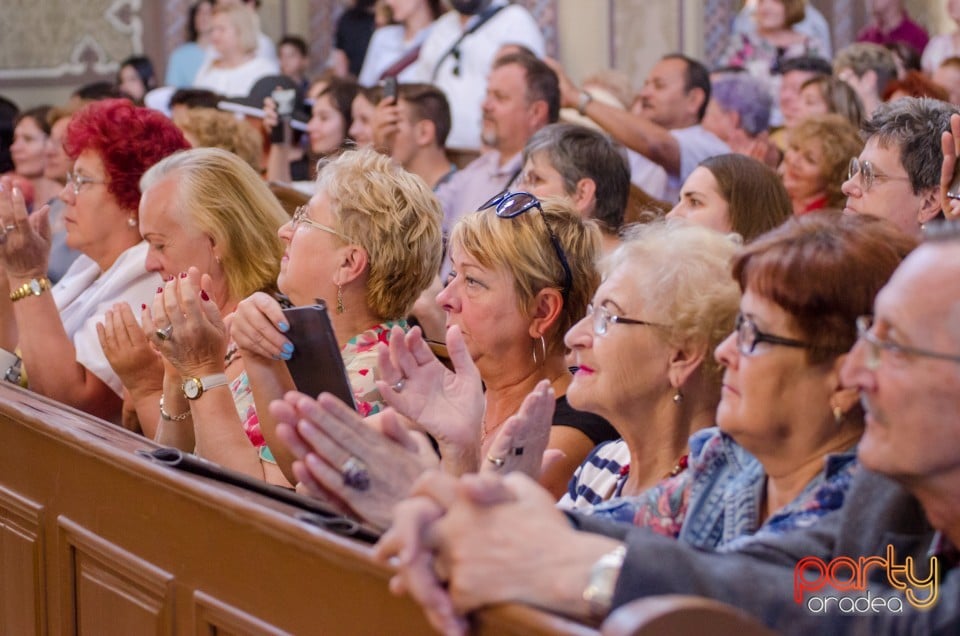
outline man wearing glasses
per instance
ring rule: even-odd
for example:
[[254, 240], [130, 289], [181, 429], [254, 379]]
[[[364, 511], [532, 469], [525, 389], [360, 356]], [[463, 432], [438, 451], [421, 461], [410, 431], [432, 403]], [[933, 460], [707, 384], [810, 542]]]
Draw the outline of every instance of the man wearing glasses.
[[[482, 531], [484, 524], [508, 523], [511, 532], [500, 534], [497, 549], [503, 563], [528, 562], [534, 553], [550, 568], [532, 572], [497, 571], [508, 598], [582, 618], [603, 618], [610, 610], [641, 597], [664, 594], [698, 594], [738, 606], [773, 627], [791, 633], [869, 634], [958, 633], [960, 624], [960, 422], [960, 223], [931, 228], [935, 234], [905, 259], [875, 300], [874, 315], [858, 319], [859, 338], [840, 373], [844, 384], [858, 390], [866, 413], [866, 429], [857, 452], [861, 465], [843, 507], [808, 528], [758, 540], [733, 552], [701, 552], [684, 543], [624, 524], [612, 524], [594, 518], [558, 515], [551, 501], [526, 477], [453, 479], [442, 476], [420, 483], [414, 491], [439, 505], [428, 513], [423, 500], [414, 500], [398, 511], [393, 533], [409, 533], [416, 526], [420, 537], [432, 536], [415, 519], [435, 518], [441, 508], [448, 527], [466, 523]], [[409, 556], [400, 572], [407, 590], [423, 604], [434, 624], [456, 634], [463, 628], [462, 614], [486, 604], [481, 592], [490, 582], [477, 577], [482, 556], [442, 544], [434, 546], [434, 556], [445, 557], [447, 586], [424, 574], [421, 555]], [[848, 599], [826, 608], [811, 601], [827, 597]], [[378, 549], [385, 556], [395, 547], [389, 534]]]
[[851, 160], [847, 181], [842, 186], [842, 191], [848, 198], [843, 212], [870, 214], [890, 221], [903, 231], [919, 238], [922, 226], [941, 215], [940, 184], [942, 160], [941, 134], [950, 130], [950, 115], [959, 112], [956, 106], [928, 98], [903, 98], [879, 106], [871, 119], [861, 126], [866, 143], [860, 156]]

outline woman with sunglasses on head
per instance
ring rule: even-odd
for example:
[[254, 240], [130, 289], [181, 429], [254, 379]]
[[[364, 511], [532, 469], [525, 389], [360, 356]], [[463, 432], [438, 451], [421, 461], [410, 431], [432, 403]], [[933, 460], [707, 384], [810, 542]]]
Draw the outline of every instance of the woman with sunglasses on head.
[[67, 129], [63, 145], [74, 166], [60, 195], [65, 204], [66, 245], [82, 253], [54, 287], [47, 278], [50, 244], [50, 232], [47, 207], [27, 216], [22, 195], [7, 182], [0, 182], [0, 258], [8, 287], [0, 295], [0, 347], [20, 353], [30, 389], [105, 419], [116, 419], [120, 414], [122, 386], [99, 345], [96, 327], [109, 307], [122, 300], [136, 306], [149, 301], [161, 279], [144, 268], [147, 249], [138, 229], [139, 178], [150, 166], [166, 156], [189, 146], [180, 131], [162, 114], [132, 105], [128, 100], [104, 100], [76, 112]]
[[[441, 214], [438, 202], [423, 181], [371, 150], [348, 151], [321, 167], [314, 197], [277, 231], [284, 248], [276, 287], [297, 307], [325, 300], [359, 413], [364, 416], [379, 411], [382, 400], [377, 390], [376, 344], [387, 341], [392, 326], [405, 327], [404, 316], [438, 269], [441, 252]], [[180, 413], [190, 413], [190, 422], [163, 421], [164, 428], [181, 448], [195, 444], [199, 454], [228, 467], [277, 484], [297, 483], [291, 468], [293, 458], [284, 446], [275, 443], [275, 422], [267, 406], [295, 387], [286, 363], [295, 351], [287, 336], [290, 326], [279, 301], [268, 293], [256, 292], [239, 303], [228, 330], [243, 361], [243, 370], [234, 382], [248, 385], [253, 399], [240, 416], [230, 390], [221, 389], [227, 341], [226, 329], [213, 298], [208, 294], [210, 282], [193, 273], [169, 282], [145, 315], [144, 329], [178, 373], [164, 382], [164, 407], [174, 420]], [[259, 441], [252, 434], [253, 424], [259, 429]], [[157, 333], [169, 329], [166, 338]]]
[[865, 425], [856, 390], [842, 386], [838, 372], [857, 337], [856, 318], [871, 311], [874, 297], [916, 242], [882, 220], [868, 216], [827, 213], [792, 219], [743, 248], [733, 261], [733, 276], [743, 292], [735, 329], [716, 349], [715, 358], [724, 370], [715, 427], [699, 431], [690, 438], [689, 470], [664, 481], [636, 497], [614, 499], [587, 511], [593, 514], [642, 525], [705, 549], [733, 549], [751, 538], [810, 525], [826, 513], [841, 506], [855, 467], [855, 449]]

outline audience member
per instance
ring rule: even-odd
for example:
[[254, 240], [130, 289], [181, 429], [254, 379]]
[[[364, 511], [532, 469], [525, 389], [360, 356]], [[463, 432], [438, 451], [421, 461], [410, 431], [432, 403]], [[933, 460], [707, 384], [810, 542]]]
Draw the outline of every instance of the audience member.
[[168, 106], [172, 118], [179, 112], [195, 108], [217, 108], [217, 103], [224, 98], [211, 90], [192, 88], [182, 88], [174, 91], [169, 100]]
[[685, 218], [691, 222], [723, 233], [736, 232], [748, 243], [758, 236], [780, 225], [792, 215], [792, 206], [782, 181], [773, 170], [756, 160], [741, 154], [723, 154], [706, 159], [693, 171], [684, 183], [679, 201], [667, 216]]
[[848, 83], [857, 93], [863, 105], [865, 117], [872, 117], [874, 111], [882, 101], [882, 96], [887, 84], [897, 78], [897, 69], [893, 54], [886, 48], [877, 44], [867, 43], [855, 43], [841, 50], [833, 60], [833, 69], [836, 77]]
[[309, 82], [307, 78], [307, 74], [309, 63], [309, 51], [306, 41], [301, 37], [294, 35], [284, 35], [277, 44], [277, 51], [280, 73], [293, 80], [303, 95], [309, 87]]
[[146, 93], [157, 86], [157, 82], [153, 64], [148, 57], [141, 55], [135, 55], [125, 59], [120, 63], [116, 81], [118, 88], [123, 95], [129, 98], [137, 105], [143, 105]]
[[[22, 112], [15, 118], [13, 142], [10, 148], [15, 174], [29, 181], [33, 194], [33, 200], [41, 205], [56, 195], [63, 187], [62, 183], [45, 176], [46, 150], [50, 129], [47, 119], [51, 106], [39, 106]], [[28, 209], [32, 208], [28, 201]]]
[[348, 130], [348, 135], [358, 147], [368, 147], [374, 144], [373, 126], [373, 119], [376, 107], [380, 100], [381, 92], [379, 86], [369, 87], [360, 86], [351, 104], [351, 114], [352, 122]]
[[841, 190], [850, 162], [849, 158], [860, 153], [864, 145], [855, 126], [843, 117], [834, 113], [806, 118], [788, 132], [788, 147], [778, 171], [791, 200], [794, 214], [798, 216], [816, 211], [829, 210], [839, 211], [844, 207], [845, 195]]
[[[403, 325], [404, 315], [438, 270], [441, 251], [440, 209], [434, 197], [419, 178], [409, 175], [386, 158], [368, 149], [346, 152], [324, 166], [319, 175], [316, 194], [278, 232], [285, 249], [276, 286], [295, 305], [315, 304], [317, 298], [325, 298], [360, 414], [376, 413], [382, 403], [375, 382], [379, 377], [375, 345], [386, 340], [393, 325]], [[259, 291], [239, 303], [230, 331], [243, 360], [243, 371], [235, 382], [250, 387], [241, 418], [229, 392], [213, 392], [210, 397], [186, 401], [178, 390], [180, 378], [165, 382], [165, 404], [178, 404], [178, 413], [188, 406], [195, 424], [170, 426], [195, 442], [200, 453], [221, 464], [278, 484], [293, 478], [289, 453], [274, 441], [274, 423], [267, 405], [295, 387], [285, 363], [295, 351], [285, 334], [290, 328], [277, 299]], [[166, 311], [158, 295], [152, 310], [159, 327], [174, 324], [172, 338], [158, 342], [161, 351], [183, 376], [222, 373], [227, 339], [218, 311], [205, 305], [202, 319], [198, 305], [190, 304], [191, 315], [204, 324], [203, 336], [217, 345], [204, 345], [198, 359], [189, 362], [191, 346], [203, 341], [199, 334], [181, 334], [181, 317]], [[200, 293], [189, 276], [186, 287], [177, 279], [168, 284], [164, 294], [185, 299]], [[151, 334], [154, 327], [145, 321], [145, 330]]]
[[524, 148], [522, 158], [523, 171], [517, 186], [541, 199], [552, 196], [566, 197], [582, 217], [596, 220], [602, 234], [602, 251], [607, 254], [617, 247], [630, 187], [630, 176], [623, 150], [604, 133], [573, 124], [556, 123], [548, 125], [534, 133]]
[[396, 102], [381, 101], [375, 113], [373, 123], [374, 147], [387, 153], [406, 170], [421, 177], [434, 191], [449, 180], [457, 170], [446, 156], [444, 148], [451, 125], [450, 108], [445, 96], [437, 87], [425, 84], [399, 84]]
[[[258, 12], [261, 5], [261, 0], [215, 0], [214, 8], [217, 9], [223, 8], [228, 9], [232, 7], [240, 7], [245, 9], [253, 16], [255, 37], [257, 42], [255, 52], [256, 57], [261, 58], [273, 67], [277, 67], [278, 63], [277, 53], [275, 44], [270, 37], [263, 32], [261, 28]], [[212, 56], [216, 56], [217, 52], [213, 50], [208, 53], [208, 59]]]
[[560, 106], [559, 90], [555, 73], [543, 62], [527, 54], [518, 53], [504, 56], [495, 61], [486, 85], [487, 93], [482, 106], [483, 111], [482, 132], [484, 143], [491, 149], [452, 176], [437, 192], [444, 211], [444, 229], [449, 232], [460, 217], [475, 210], [482, 203], [498, 193], [508, 191], [522, 173], [522, 150], [532, 134], [547, 124], [556, 122]]
[[866, 42], [884, 45], [895, 42], [901, 42], [910, 46], [919, 54], [923, 52], [927, 44], [929, 37], [925, 29], [912, 20], [904, 8], [902, 0], [870, 0], [867, 5], [871, 15], [871, 21], [859, 31], [856, 38], [857, 42]]
[[357, 77], [361, 70], [368, 46], [376, 27], [375, 23], [374, 8], [376, 0], [355, 0], [340, 16], [337, 21], [334, 39], [334, 49], [331, 65], [338, 77]]
[[54, 288], [48, 279], [49, 229], [46, 207], [28, 217], [22, 199], [6, 185], [0, 198], [0, 215], [5, 232], [0, 252], [10, 293], [0, 293], [0, 344], [9, 351], [18, 350], [28, 375], [27, 384], [34, 391], [106, 419], [113, 419], [120, 413], [121, 382], [110, 367], [97, 340], [96, 328], [108, 306], [116, 302], [127, 302], [135, 306], [151, 300], [161, 279], [143, 268], [147, 249], [138, 231], [139, 177], [150, 165], [173, 152], [189, 147], [178, 129], [161, 114], [132, 105], [128, 100], [108, 100], [91, 104], [75, 114], [68, 127], [64, 145], [75, 166], [61, 195], [67, 205], [67, 245], [82, 252]]
[[[179, 278], [180, 286], [191, 285], [195, 293], [199, 284], [220, 315], [230, 315], [242, 299], [259, 290], [273, 290], [283, 248], [275, 232], [289, 219], [260, 178], [238, 157], [221, 149], [205, 148], [178, 153], [156, 164], [141, 177], [140, 229], [148, 246], [145, 267], [168, 280]], [[227, 346], [218, 368], [190, 368], [184, 377], [174, 376], [171, 369], [183, 370], [185, 358], [174, 359], [165, 379], [163, 359], [171, 350], [150, 345], [166, 338], [196, 343], [197, 334], [178, 317], [175, 330], [144, 333], [130, 305], [116, 304], [107, 312], [98, 332], [103, 350], [126, 390], [126, 413], [135, 415], [139, 429], [151, 439], [163, 428], [160, 439], [193, 451], [192, 426], [208, 425], [206, 421], [190, 421], [191, 409], [178, 389], [184, 381], [196, 377], [211, 388], [207, 373], [227, 373], [238, 411], [252, 408], [249, 386], [237, 380], [244, 366], [235, 346]], [[200, 336], [208, 338], [193, 355], [219, 345], [219, 340], [200, 329]], [[254, 439], [259, 435], [251, 424], [247, 430]], [[170, 429], [192, 440], [177, 439]], [[209, 438], [197, 436], [196, 444]], [[170, 391], [162, 402], [165, 389]]]
[[78, 110], [91, 102], [107, 99], [122, 98], [123, 96], [115, 82], [105, 81], [96, 81], [84, 85], [74, 91], [71, 95], [67, 107], [72, 110]]
[[739, 241], [680, 219], [637, 226], [628, 231], [623, 243], [601, 263], [602, 279], [584, 318], [571, 327], [564, 337], [577, 370], [567, 393], [571, 406], [607, 418], [622, 439], [606, 442], [593, 449], [576, 471], [558, 505], [564, 508], [590, 507], [609, 499], [639, 495], [666, 477], [681, 474], [687, 467], [688, 437], [714, 424], [721, 386], [719, 366], [713, 359], [712, 350], [732, 331], [740, 294], [729, 274], [729, 265]]
[[[960, 56], [960, 29], [954, 28], [953, 32], [937, 35], [930, 39], [927, 45], [922, 52], [921, 62], [922, 70], [930, 76], [939, 68], [943, 61], [951, 57]], [[960, 26], [960, 3], [955, 0], [946, 0], [945, 7], [947, 15], [954, 24], [954, 27]]]
[[955, 105], [960, 105], [960, 57], [953, 56], [945, 59], [936, 70], [933, 74], [932, 80], [947, 90], [948, 96], [947, 101]]
[[891, 42], [884, 45], [893, 55], [898, 71], [898, 78], [901, 79], [910, 71], [921, 71], [921, 57], [919, 52], [915, 50], [912, 46], [903, 42]]
[[767, 87], [760, 79], [744, 73], [737, 73], [723, 76], [711, 82], [711, 95], [702, 122], [703, 128], [716, 136], [734, 152], [753, 157], [774, 168], [779, 164], [782, 153], [770, 142], [768, 132], [773, 104], [773, 100]]
[[[435, 85], [445, 93], [451, 108], [452, 126], [447, 145], [456, 150], [478, 151], [481, 146], [481, 112], [485, 94], [491, 94], [486, 83], [493, 70], [495, 57], [503, 44], [522, 44], [539, 57], [545, 53], [544, 37], [530, 13], [523, 6], [502, 0], [450, 0], [453, 9], [440, 17], [423, 43], [411, 80]], [[526, 140], [518, 140], [517, 153]], [[474, 206], [483, 201], [474, 201]]]
[[257, 80], [269, 75], [275, 75], [280, 71], [276, 60], [270, 60], [257, 56], [257, 38], [258, 26], [256, 14], [250, 9], [240, 6], [218, 6], [214, 11], [211, 29], [211, 42], [217, 57], [208, 57], [194, 79], [193, 87], [207, 89], [228, 97], [246, 97]]
[[710, 96], [710, 80], [706, 69], [700, 62], [678, 54], [662, 57], [649, 73], [639, 94], [641, 114], [635, 115], [598, 102], [577, 88], [554, 62], [554, 68], [559, 71], [562, 105], [576, 106], [578, 110], [598, 123], [616, 140], [664, 167], [668, 175], [668, 182], [665, 198], [672, 203], [676, 201], [681, 183], [700, 161], [710, 156], [729, 152], [729, 148], [713, 134], [705, 130], [701, 124]]
[[[822, 13], [812, 3], [807, 2], [804, 8], [804, 16], [800, 21], [793, 25], [793, 30], [806, 35], [823, 45], [822, 54], [828, 60], [832, 55], [832, 50], [830, 26]], [[759, 0], [744, 0], [742, 8], [733, 21], [732, 31], [733, 35], [743, 34], [755, 33], [757, 26], [754, 16]]]
[[386, 77], [395, 77], [402, 82], [409, 82], [415, 79], [416, 69], [415, 65], [419, 57], [420, 50], [434, 23], [445, 10], [440, 0], [388, 0], [385, 4], [389, 7], [392, 14], [392, 23], [375, 30], [370, 40], [361, 70], [358, 75], [358, 82], [364, 86], [372, 86]]
[[798, 121], [811, 117], [832, 113], [838, 114], [844, 117], [854, 126], [859, 128], [864, 120], [863, 106], [858, 95], [848, 83], [829, 75], [817, 75], [802, 83], [800, 94], [800, 102], [797, 109]]
[[[68, 109], [55, 107], [48, 112], [47, 120], [50, 130], [45, 149], [45, 159], [44, 176], [60, 184], [60, 190], [66, 185], [72, 166], [72, 162], [64, 147], [67, 129], [74, 113]], [[65, 216], [68, 206], [60, 196], [53, 196], [45, 202], [51, 207], [48, 213], [50, 229], [50, 251], [47, 276], [53, 284], [57, 284], [80, 253], [67, 245], [67, 230]]]
[[238, 156], [253, 169], [256, 174], [262, 174], [264, 148], [263, 139], [260, 131], [243, 120], [238, 119], [232, 114], [209, 108], [182, 109], [173, 115], [172, 121], [180, 128], [191, 147], [209, 147], [220, 148]]
[[927, 97], [943, 101], [949, 101], [949, 94], [945, 88], [919, 71], [910, 71], [902, 78], [895, 79], [888, 84], [883, 94], [884, 101], [890, 101], [904, 97]]
[[186, 41], [172, 50], [167, 61], [164, 85], [180, 88], [186, 88], [191, 86], [211, 47], [210, 33], [213, 11], [214, 0], [198, 0], [191, 5], [187, 15], [186, 28]]
[[784, 60], [780, 67], [781, 80], [777, 100], [781, 114], [783, 118], [782, 127], [771, 134], [771, 138], [781, 151], [786, 150], [786, 132], [802, 119], [801, 89], [805, 82], [819, 75], [832, 75], [831, 65], [827, 60], [817, 57], [797, 57]]
[[904, 98], [882, 104], [862, 128], [865, 145], [859, 156], [851, 160], [847, 179], [841, 190], [847, 197], [845, 212], [874, 215], [888, 220], [908, 234], [919, 237], [923, 225], [938, 217], [941, 209], [939, 191], [943, 153], [940, 141], [944, 132], [949, 132], [951, 115], [958, 112], [958, 107], [927, 98]]

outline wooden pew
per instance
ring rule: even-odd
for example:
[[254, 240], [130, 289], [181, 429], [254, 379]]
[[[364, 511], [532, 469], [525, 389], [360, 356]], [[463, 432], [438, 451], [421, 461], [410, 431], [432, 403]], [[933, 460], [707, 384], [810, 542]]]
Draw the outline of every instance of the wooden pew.
[[[0, 575], [0, 635], [57, 634], [131, 635], [146, 634], [431, 634], [421, 610], [407, 598], [394, 598], [387, 589], [389, 570], [371, 560], [370, 545], [314, 527], [293, 517], [300, 510], [254, 493], [151, 463], [135, 452], [156, 447], [139, 436], [0, 381]], [[523, 606], [504, 606], [477, 615], [476, 634], [598, 634], [594, 629]]]

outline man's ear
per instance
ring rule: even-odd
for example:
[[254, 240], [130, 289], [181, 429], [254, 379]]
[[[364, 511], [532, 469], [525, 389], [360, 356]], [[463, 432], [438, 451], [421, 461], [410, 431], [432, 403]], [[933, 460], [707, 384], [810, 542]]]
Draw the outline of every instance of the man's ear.
[[549, 108], [547, 102], [541, 99], [539, 99], [532, 102], [528, 108], [529, 116], [531, 125], [537, 128], [541, 127], [549, 122]]
[[685, 102], [689, 113], [694, 116], [697, 116], [706, 99], [706, 95], [703, 89], [698, 87], [694, 87], [687, 91], [685, 98]]
[[436, 144], [436, 128], [434, 122], [428, 119], [422, 119], [413, 125], [413, 137], [417, 146], [424, 147]]
[[921, 199], [920, 206], [917, 217], [917, 222], [922, 225], [931, 221], [941, 213], [939, 186], [928, 189], [921, 194]]

